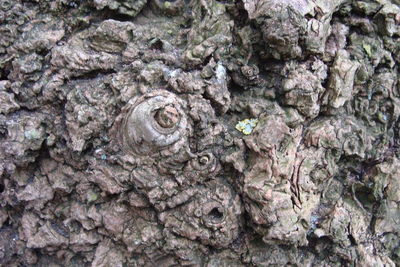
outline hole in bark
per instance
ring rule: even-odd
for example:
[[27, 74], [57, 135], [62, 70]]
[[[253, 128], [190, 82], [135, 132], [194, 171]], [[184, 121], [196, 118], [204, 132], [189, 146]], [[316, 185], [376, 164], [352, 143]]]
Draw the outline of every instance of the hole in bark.
[[373, 194], [372, 190], [369, 190], [371, 189], [364, 187], [360, 187], [362, 188], [356, 188], [355, 192], [355, 196], [362, 204], [364, 208], [370, 211], [372, 210], [375, 202], [376, 201]]
[[357, 245], [357, 243], [354, 237], [350, 234], [349, 233], [348, 237], [350, 241], [353, 246]]
[[163, 49], [163, 43], [162, 41], [158, 39], [159, 40], [155, 40], [150, 46], [150, 48], [154, 50], [158, 50], [162, 51]]
[[9, 63], [5, 63], [7, 64], [1, 69], [0, 70], [0, 80], [7, 80], [8, 78], [9, 73], [10, 75], [11, 69], [11, 65]]
[[102, 10], [103, 18], [106, 19], [112, 19], [123, 22], [128, 21], [132, 21], [132, 16], [126, 15], [127, 14], [122, 14], [115, 10], [110, 9], [107, 7], [106, 7]]
[[224, 216], [223, 215], [223, 211], [222, 213], [221, 208], [218, 208], [216, 207], [212, 209], [208, 214], [208, 216], [212, 222], [216, 223], [221, 221], [222, 220]]
[[210, 159], [208, 155], [203, 155], [205, 156], [202, 156], [199, 160], [200, 165], [204, 166], [208, 164], [207, 163], [211, 160]]
[[0, 139], [5, 139], [7, 137], [8, 133], [7, 128], [4, 127], [4, 128], [0, 126]]

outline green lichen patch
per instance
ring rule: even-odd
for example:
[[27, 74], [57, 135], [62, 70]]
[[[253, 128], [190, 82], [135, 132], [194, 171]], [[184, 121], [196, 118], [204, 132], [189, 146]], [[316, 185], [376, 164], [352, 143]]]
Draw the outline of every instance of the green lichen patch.
[[257, 126], [258, 120], [259, 119], [245, 119], [243, 120], [238, 122], [235, 127], [236, 129], [246, 135], [250, 135], [255, 127]]
[[365, 44], [363, 44], [363, 47], [365, 51], [368, 55], [370, 58], [372, 55], [372, 49], [371, 45]]

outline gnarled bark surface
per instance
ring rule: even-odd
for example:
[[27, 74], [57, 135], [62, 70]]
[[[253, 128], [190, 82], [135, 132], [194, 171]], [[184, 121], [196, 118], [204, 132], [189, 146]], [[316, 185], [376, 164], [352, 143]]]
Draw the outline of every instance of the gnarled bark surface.
[[323, 266], [400, 266], [400, 153], [399, 149], [400, 81], [400, 2], [396, 0], [111, 0], [0, 0], [0, 262], [2, 266]]

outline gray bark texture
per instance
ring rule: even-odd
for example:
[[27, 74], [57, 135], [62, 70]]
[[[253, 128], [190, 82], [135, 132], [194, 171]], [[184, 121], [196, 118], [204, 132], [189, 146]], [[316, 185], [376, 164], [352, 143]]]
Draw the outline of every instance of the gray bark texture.
[[81, 266], [104, 267], [153, 266], [400, 266], [400, 0], [54, 0], [0, 0], [0, 266]]

